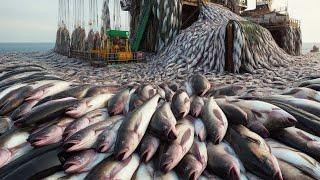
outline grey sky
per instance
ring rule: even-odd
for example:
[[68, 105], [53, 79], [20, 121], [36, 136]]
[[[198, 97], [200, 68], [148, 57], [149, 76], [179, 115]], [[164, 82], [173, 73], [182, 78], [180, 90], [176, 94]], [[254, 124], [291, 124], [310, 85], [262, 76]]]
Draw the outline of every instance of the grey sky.
[[[58, 0], [0, 0], [0, 42], [55, 42], [55, 37], [57, 25], [58, 7]], [[320, 42], [320, 22], [318, 9], [320, 6], [320, 0], [307, 0], [303, 1], [299, 0], [289, 0], [289, 14], [293, 17], [301, 20], [303, 37], [303, 42]], [[254, 4], [254, 0], [248, 0], [251, 5]]]

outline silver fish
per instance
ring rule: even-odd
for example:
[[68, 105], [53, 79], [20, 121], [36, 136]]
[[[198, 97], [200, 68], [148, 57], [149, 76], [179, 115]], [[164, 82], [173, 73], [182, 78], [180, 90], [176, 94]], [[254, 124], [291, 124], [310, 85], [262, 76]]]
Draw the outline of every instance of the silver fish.
[[311, 176], [316, 179], [320, 179], [320, 165], [316, 160], [305, 154], [295, 149], [291, 148], [276, 141], [268, 138], [267, 142], [270, 146], [272, 152], [277, 158], [290, 164], [304, 172], [308, 173]]
[[184, 120], [179, 122], [176, 126], [178, 133], [177, 139], [171, 142], [169, 142], [163, 154], [160, 155], [160, 168], [163, 172], [167, 172], [171, 171], [174, 167], [178, 165], [178, 164], [184, 156], [185, 156], [192, 146], [194, 138], [194, 128], [192, 124], [187, 120]]
[[135, 150], [138, 146], [146, 131], [150, 121], [151, 121], [152, 116], [156, 110], [160, 96], [156, 95], [153, 97], [127, 116], [120, 127], [115, 146], [114, 154], [117, 159], [121, 160], [125, 159], [131, 155]]
[[149, 127], [152, 132], [158, 137], [162, 139], [169, 140], [173, 140], [177, 138], [177, 133], [175, 125], [177, 124], [176, 119], [173, 114], [170, 108], [170, 104], [166, 102], [165, 102], [157, 109], [152, 117]]
[[87, 180], [94, 179], [112, 179], [127, 180], [132, 178], [134, 174], [140, 163], [140, 159], [138, 155], [136, 154], [132, 154], [132, 155], [122, 161], [114, 160], [114, 158], [108, 158], [104, 160], [95, 167], [90, 172], [86, 177]]
[[207, 130], [208, 140], [214, 143], [214, 144], [218, 144], [221, 142], [225, 135], [228, 127], [228, 122], [226, 117], [222, 110], [220, 108], [212, 97], [205, 103], [204, 109], [201, 116]]

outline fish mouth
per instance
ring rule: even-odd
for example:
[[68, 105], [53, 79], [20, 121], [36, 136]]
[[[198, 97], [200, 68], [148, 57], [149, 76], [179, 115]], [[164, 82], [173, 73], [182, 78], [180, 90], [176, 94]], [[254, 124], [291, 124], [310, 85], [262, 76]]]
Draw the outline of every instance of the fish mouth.
[[180, 118], [184, 118], [186, 116], [186, 112], [185, 111], [181, 111], [181, 113], [180, 111], [178, 115], [179, 117]]
[[287, 119], [289, 123], [289, 125], [294, 126], [298, 121], [293, 117], [291, 118], [289, 118]]
[[283, 179], [282, 175], [280, 171], [276, 172], [273, 176], [273, 179], [276, 180], [283, 180]]
[[4, 166], [9, 162], [11, 158], [11, 154], [10, 150], [6, 149], [0, 149], [0, 168]]
[[71, 107], [67, 109], [66, 114], [72, 117], [79, 118], [86, 109], [87, 107], [86, 103], [82, 103], [80, 104], [76, 107]]
[[167, 136], [168, 140], [174, 141], [173, 140], [177, 139], [177, 135], [178, 137], [177, 133], [178, 134], [175, 128], [176, 127], [172, 127], [169, 131]]
[[151, 148], [149, 148], [145, 150], [141, 155], [141, 157], [142, 161], [146, 163], [150, 161], [152, 157], [152, 152]]
[[123, 161], [123, 160], [128, 158], [130, 155], [129, 153], [128, 155], [129, 148], [126, 148], [120, 152], [116, 155], [116, 159], [120, 160], [118, 161]]
[[80, 140], [68, 140], [64, 143], [63, 147], [65, 148], [66, 152], [70, 152], [80, 150], [79, 148], [81, 148], [82, 144]]
[[216, 145], [220, 143], [221, 141], [219, 134], [218, 136], [217, 134], [213, 140], [213, 143]]
[[199, 116], [201, 113], [202, 109], [200, 107], [196, 107], [191, 113], [191, 115], [195, 117], [199, 117]]
[[236, 168], [235, 167], [231, 167], [231, 169], [229, 171], [229, 176], [230, 180], [240, 180], [240, 177], [238, 173], [237, 172]]
[[197, 180], [198, 178], [198, 174], [200, 174], [196, 171], [191, 171], [193, 172], [190, 172], [188, 177], [190, 177], [187, 179], [192, 180]]
[[62, 136], [64, 140], [66, 140], [70, 138], [73, 134], [75, 134], [76, 131], [74, 130], [67, 130], [69, 131], [64, 131], [63, 136]]
[[169, 160], [165, 161], [167, 162], [161, 163], [160, 169], [161, 171], [166, 173], [170, 171], [172, 168], [173, 159], [172, 161], [171, 159]]
[[80, 167], [81, 165], [81, 161], [75, 160], [71, 161], [64, 162], [66, 163], [63, 165], [63, 169], [64, 169], [66, 173], [74, 173], [79, 171], [81, 169], [78, 169], [82, 167]]
[[32, 146], [38, 146], [36, 147], [47, 145], [49, 141], [48, 137], [49, 139], [50, 137], [48, 136], [43, 136], [45, 137], [40, 137], [32, 138], [32, 136], [29, 140], [28, 138], [28, 141]]
[[97, 151], [103, 153], [107, 152], [110, 148], [110, 147], [109, 143], [104, 143], [100, 145], [99, 145], [97, 149]]

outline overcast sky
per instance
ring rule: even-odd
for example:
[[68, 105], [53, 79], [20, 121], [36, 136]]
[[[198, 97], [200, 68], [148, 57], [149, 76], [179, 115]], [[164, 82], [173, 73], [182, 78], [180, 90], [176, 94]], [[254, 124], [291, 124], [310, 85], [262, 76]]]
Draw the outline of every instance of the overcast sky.
[[[58, 0], [0, 0], [0, 42], [54, 42], [57, 28], [58, 8]], [[292, 17], [301, 20], [303, 37], [303, 42], [320, 42], [320, 18], [319, 14], [320, 0], [289, 0], [289, 12]], [[256, 0], [248, 0], [252, 7], [255, 1]]]

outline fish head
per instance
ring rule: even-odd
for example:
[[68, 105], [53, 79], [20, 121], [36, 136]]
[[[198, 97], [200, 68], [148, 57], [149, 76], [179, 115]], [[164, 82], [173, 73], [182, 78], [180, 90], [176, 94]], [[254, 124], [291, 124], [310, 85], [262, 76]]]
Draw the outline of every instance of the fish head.
[[261, 157], [261, 158], [264, 162], [265, 166], [263, 169], [264, 173], [268, 176], [266, 177], [274, 177], [271, 179], [278, 180], [283, 180], [282, 174], [279, 166], [278, 161], [275, 156], [270, 153], [268, 153]]
[[109, 136], [102, 133], [99, 138], [97, 145], [97, 148], [98, 152], [104, 153], [110, 150], [114, 144], [114, 141], [112, 139], [111, 140]]
[[[121, 133], [121, 131], [118, 135], [120, 134], [120, 138], [118, 138], [117, 139], [116, 145], [115, 148], [115, 157], [120, 161], [121, 161], [128, 158], [134, 151], [138, 145], [139, 143], [139, 136], [136, 132], [132, 131], [127, 131], [129, 132]], [[119, 139], [120, 139], [122, 140], [120, 141]]]
[[6, 165], [10, 160], [12, 156], [12, 154], [10, 150], [6, 149], [0, 149], [0, 168]]
[[86, 99], [83, 100], [77, 103], [71, 107], [67, 109], [66, 114], [72, 117], [78, 118], [79, 117], [86, 111], [89, 106], [89, 101]]
[[200, 178], [198, 177], [200, 177], [203, 170], [203, 168], [201, 164], [202, 163], [196, 162], [195, 163], [188, 166], [192, 166], [190, 167], [185, 167], [189, 169], [190, 168], [190, 169], [187, 175], [189, 180], [196, 180]]
[[79, 173], [85, 170], [86, 166], [89, 165], [94, 158], [96, 154], [97, 153], [93, 150], [85, 150], [87, 151], [82, 151], [70, 157], [64, 162], [63, 167], [66, 173]]
[[[277, 128], [283, 128], [295, 126], [295, 125], [297, 122], [296, 118], [294, 117], [290, 114], [283, 110], [279, 108], [273, 108], [271, 112], [269, 113], [270, 119], [275, 121], [277, 121], [273, 123], [277, 123], [279, 127]], [[270, 122], [270, 126], [273, 126], [272, 122]]]
[[166, 95], [165, 90], [158, 86], [156, 89], [157, 89], [157, 94], [158, 94], [162, 97], [160, 98], [166, 99]]
[[28, 139], [28, 142], [33, 146], [39, 147], [51, 144], [56, 143], [62, 140], [62, 136], [63, 130], [62, 128], [56, 125], [52, 125], [52, 126], [45, 128], [37, 132], [30, 135]]
[[172, 100], [172, 105], [171, 103], [172, 110], [176, 117], [177, 118], [184, 118], [189, 113], [190, 109], [190, 100], [188, 94], [185, 92], [180, 90], [179, 89], [173, 97]]
[[32, 92], [31, 93], [25, 100], [27, 101], [34, 100], [40, 100], [49, 92], [49, 88], [54, 86], [56, 84], [52, 83], [48, 83], [50, 84], [46, 84], [41, 87], [40, 87]]
[[191, 155], [186, 155], [182, 161], [187, 161], [187, 163], [183, 163], [184, 167], [182, 167], [183, 169], [184, 170], [180, 173], [183, 173], [182, 176], [183, 177], [190, 180], [195, 180], [199, 179], [199, 178], [202, 173], [204, 169], [204, 166], [198, 161], [197, 161], [195, 157]]
[[157, 123], [156, 124], [157, 127], [154, 128], [158, 129], [161, 134], [165, 135], [165, 138], [169, 140], [175, 140], [177, 137], [177, 131], [175, 126], [176, 122], [176, 118], [175, 120], [174, 116], [167, 116], [162, 114], [162, 116], [161, 114], [157, 120], [159, 122]]
[[0, 117], [0, 134], [2, 134], [6, 132], [8, 130], [13, 126], [13, 124], [12, 120], [8, 117]]
[[161, 155], [160, 160], [160, 167], [161, 171], [166, 172], [166, 173], [172, 170], [177, 164], [180, 158], [179, 158], [183, 152], [183, 151], [182, 147], [178, 144], [171, 144], [166, 152]]
[[77, 151], [80, 150], [85, 149], [92, 146], [92, 145], [95, 141], [96, 134], [95, 131], [89, 128], [86, 128], [74, 134], [69, 138], [65, 140], [64, 145], [63, 145], [67, 152]]
[[196, 97], [192, 98], [192, 99], [190, 107], [190, 112], [192, 116], [197, 117], [201, 114], [204, 104], [204, 102], [202, 98], [198, 97]]
[[205, 95], [210, 88], [211, 88], [211, 84], [210, 83], [206, 78], [205, 76], [198, 74], [193, 76], [192, 76], [190, 80], [190, 84], [192, 85], [192, 89], [193, 89], [195, 94], [199, 96], [201, 96]]
[[240, 180], [241, 174], [240, 175], [240, 171], [238, 167], [239, 166], [231, 166], [228, 172], [228, 175], [229, 179], [236, 180]]
[[145, 101], [149, 99], [155, 95], [157, 94], [157, 89], [155, 89], [152, 85], [148, 84], [150, 85], [144, 85], [140, 86], [137, 90], [139, 96], [142, 101]]
[[88, 117], [84, 117], [82, 118], [77, 120], [72, 123], [68, 126], [67, 127], [64, 131], [63, 134], [63, 138], [66, 139], [67, 139], [75, 133], [80, 130], [86, 127], [90, 124], [90, 119]]
[[149, 135], [146, 135], [143, 140], [140, 148], [141, 154], [140, 152], [142, 161], [147, 163], [148, 162], [150, 161], [153, 155], [154, 155], [158, 148], [160, 144], [160, 143], [159, 139]]

